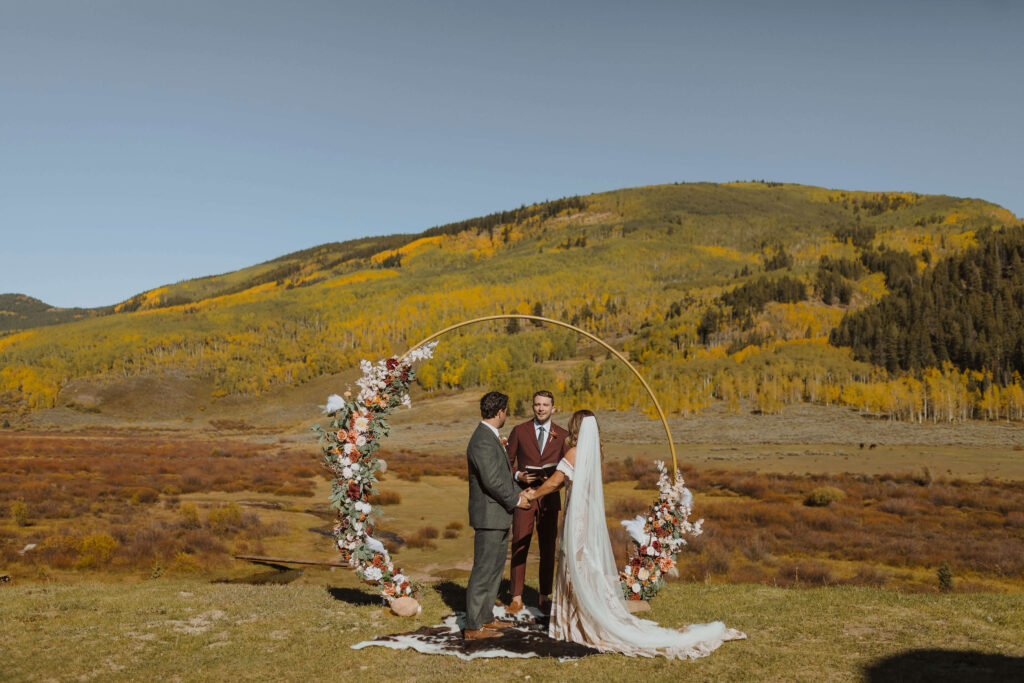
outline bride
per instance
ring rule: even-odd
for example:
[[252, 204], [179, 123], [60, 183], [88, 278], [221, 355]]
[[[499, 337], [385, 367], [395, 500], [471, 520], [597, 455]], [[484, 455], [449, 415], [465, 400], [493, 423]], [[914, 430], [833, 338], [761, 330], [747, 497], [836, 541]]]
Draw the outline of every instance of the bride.
[[580, 643], [605, 652], [616, 652], [631, 656], [661, 656], [677, 659], [697, 658], [708, 655], [725, 641], [744, 638], [744, 634], [719, 622], [692, 625], [682, 630], [663, 628], [652, 621], [636, 618], [628, 611], [621, 590], [606, 524], [602, 481], [600, 437], [596, 418], [590, 410], [580, 410], [573, 414], [569, 424], [568, 450], [554, 473], [543, 485], [524, 494], [531, 500], [547, 495], [565, 485], [567, 489], [563, 526], [559, 538], [549, 634], [552, 638]]

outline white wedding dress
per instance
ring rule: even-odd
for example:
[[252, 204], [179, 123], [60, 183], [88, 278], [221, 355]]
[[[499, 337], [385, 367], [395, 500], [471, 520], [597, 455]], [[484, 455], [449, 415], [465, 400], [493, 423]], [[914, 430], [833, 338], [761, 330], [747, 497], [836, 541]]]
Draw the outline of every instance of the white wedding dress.
[[566, 475], [567, 489], [563, 528], [559, 539], [549, 635], [553, 638], [584, 644], [604, 652], [616, 652], [631, 656], [662, 656], [675, 659], [692, 659], [708, 655], [725, 641], [746, 638], [744, 634], [719, 622], [692, 625], [682, 630], [663, 628], [653, 621], [636, 618], [628, 611], [622, 594], [606, 524], [600, 457], [600, 440], [596, 419], [588, 416], [581, 423], [574, 467], [563, 459], [557, 468]]

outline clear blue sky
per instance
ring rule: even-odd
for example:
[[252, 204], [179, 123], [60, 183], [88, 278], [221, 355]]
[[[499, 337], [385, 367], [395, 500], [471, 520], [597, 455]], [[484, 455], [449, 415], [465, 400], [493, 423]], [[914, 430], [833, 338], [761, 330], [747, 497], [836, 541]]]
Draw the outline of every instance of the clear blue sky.
[[0, 292], [23, 292], [59, 306], [107, 305], [161, 284], [235, 269], [320, 243], [374, 234], [408, 232], [549, 198], [648, 184], [761, 178], [852, 189], [914, 191], [986, 198], [1024, 216], [1024, 49], [1024, 3], [1016, 2], [468, 2], [216, 1], [0, 0]]

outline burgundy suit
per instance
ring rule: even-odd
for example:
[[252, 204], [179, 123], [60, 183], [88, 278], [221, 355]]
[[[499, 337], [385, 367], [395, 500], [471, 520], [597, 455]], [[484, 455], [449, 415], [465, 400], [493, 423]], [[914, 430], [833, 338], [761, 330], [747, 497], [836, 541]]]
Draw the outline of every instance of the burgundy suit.
[[[510, 572], [511, 591], [513, 596], [522, 595], [525, 581], [526, 563], [533, 532], [536, 525], [540, 549], [539, 590], [542, 595], [551, 595], [554, 574], [559, 512], [561, 508], [561, 493], [555, 492], [532, 502], [529, 509], [516, 508], [513, 515]], [[515, 426], [508, 440], [508, 455], [513, 468], [518, 472], [524, 472], [526, 466], [540, 466], [559, 462], [565, 453], [568, 432], [549, 420], [546, 426], [549, 430], [546, 438], [543, 454], [539, 452], [534, 419]], [[521, 488], [527, 488], [526, 484], [520, 483]]]

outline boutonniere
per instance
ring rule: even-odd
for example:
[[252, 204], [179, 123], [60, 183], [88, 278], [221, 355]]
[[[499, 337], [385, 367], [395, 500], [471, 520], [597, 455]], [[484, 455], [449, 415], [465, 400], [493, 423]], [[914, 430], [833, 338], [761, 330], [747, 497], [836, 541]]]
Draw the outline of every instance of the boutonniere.
[[508, 439], [506, 438], [501, 438], [500, 440], [502, 445], [505, 450], [507, 450], [508, 446]]

